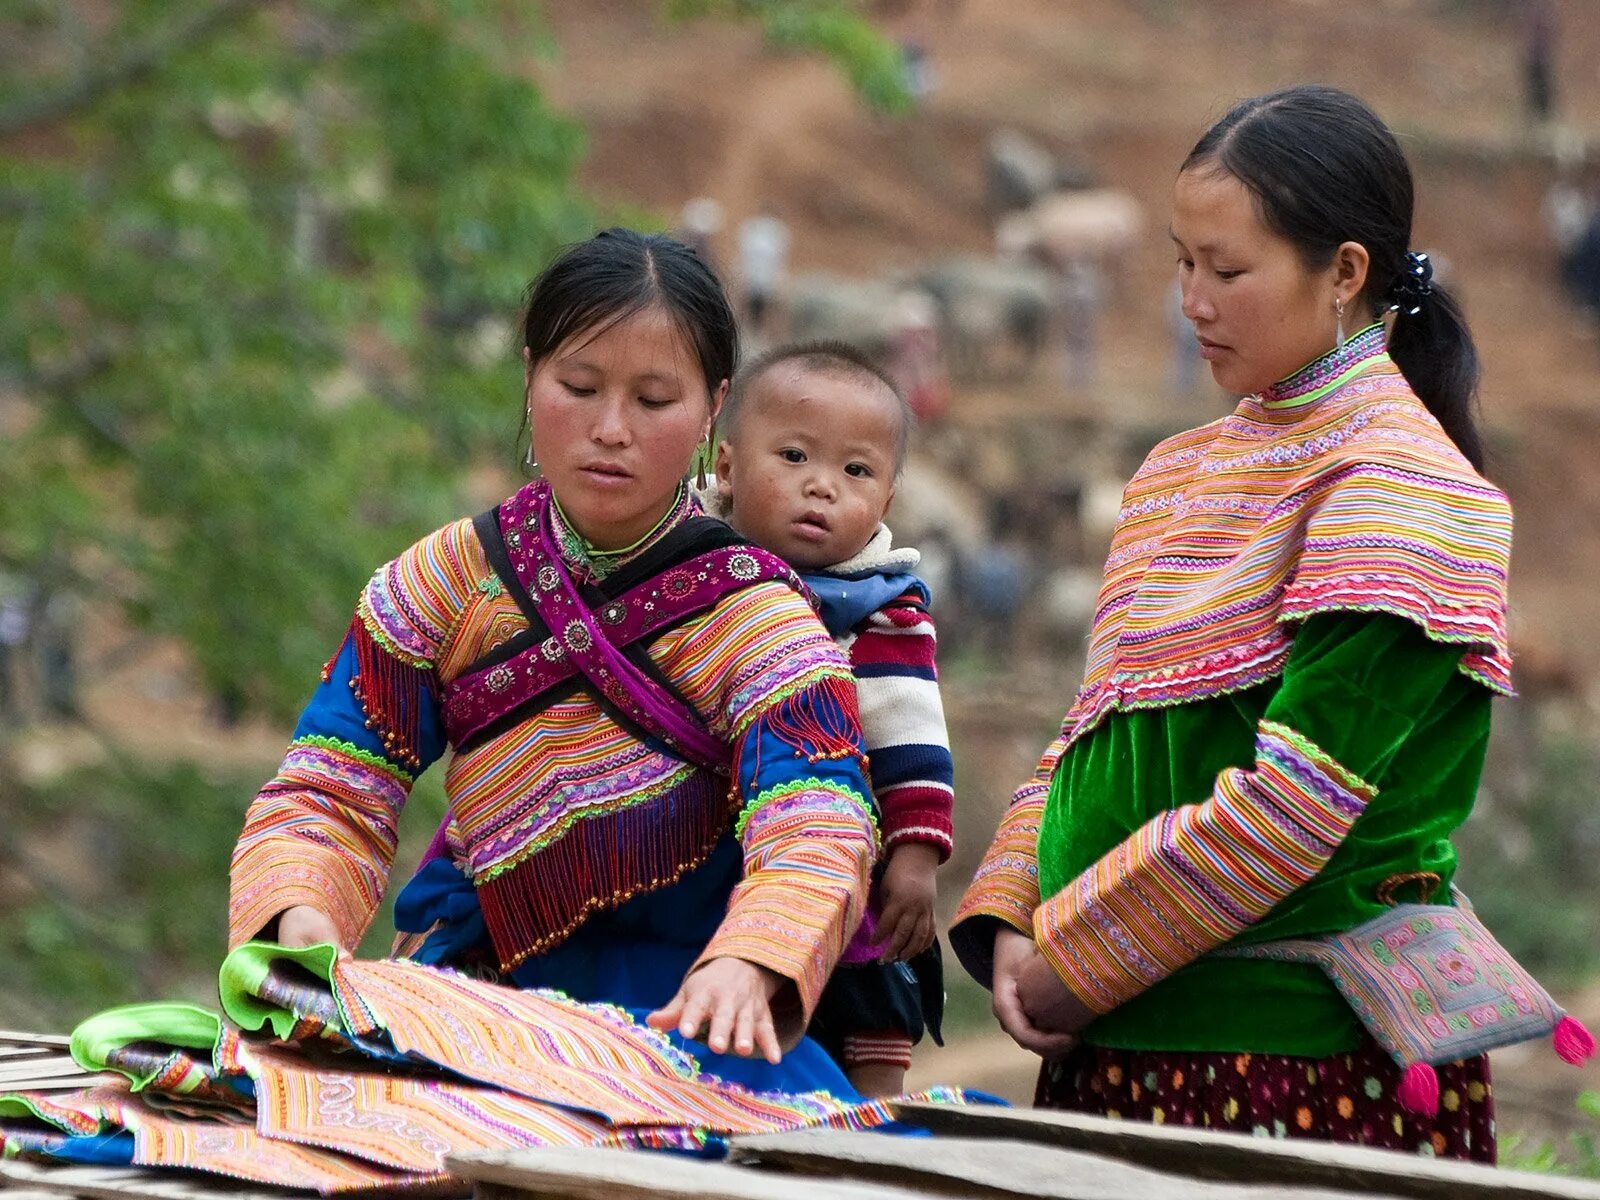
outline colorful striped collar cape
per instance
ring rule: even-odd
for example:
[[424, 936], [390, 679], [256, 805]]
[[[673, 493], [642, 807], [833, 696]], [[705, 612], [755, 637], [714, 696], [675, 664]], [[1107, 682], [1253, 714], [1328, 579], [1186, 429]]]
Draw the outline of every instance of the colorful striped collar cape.
[[1153, 450], [1124, 493], [1094, 617], [1084, 682], [1065, 720], [1056, 753], [1086, 735], [1114, 710], [1171, 706], [1241, 690], [1276, 677], [1286, 665], [1295, 624], [1316, 613], [1343, 611], [1385, 612], [1412, 621], [1436, 641], [1462, 645], [1461, 670], [1497, 693], [1512, 693], [1506, 624], [1511, 515], [1507, 498], [1473, 469], [1410, 388], [1385, 348], [1383, 326], [1377, 324], [1262, 394], [1245, 397], [1228, 417], [1166, 440]]

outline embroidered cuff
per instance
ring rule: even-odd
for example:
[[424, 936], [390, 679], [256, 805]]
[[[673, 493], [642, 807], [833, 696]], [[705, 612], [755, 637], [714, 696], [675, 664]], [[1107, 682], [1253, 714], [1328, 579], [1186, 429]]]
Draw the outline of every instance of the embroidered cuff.
[[992, 916], [1022, 932], [1031, 931], [1033, 914], [1040, 901], [1038, 878], [1037, 845], [1039, 830], [1044, 811], [1047, 788], [1024, 789], [1003, 816], [996, 834], [955, 915], [953, 925], [977, 916]]
[[862, 916], [877, 834], [865, 802], [850, 789], [818, 780], [804, 780], [769, 790], [750, 802], [738, 823], [745, 850], [745, 876], [731, 895], [727, 915], [695, 965], [720, 957], [736, 957], [770, 969], [795, 984], [799, 1010], [785, 1014], [774, 1012], [785, 1043], [802, 1033], [825, 984]]
[[885, 1065], [908, 1069], [912, 1063], [913, 1042], [909, 1035], [902, 1032], [891, 1032], [846, 1035], [842, 1046], [844, 1062], [847, 1067], [871, 1065]]
[[950, 946], [966, 971], [986, 989], [992, 985], [994, 938], [1000, 924], [1031, 935], [1034, 912], [1040, 901], [1037, 855], [1038, 835], [1048, 789], [1047, 785], [1031, 784], [1018, 791], [959, 906], [948, 931]]
[[333, 921], [343, 946], [353, 950], [360, 942], [382, 897], [372, 877], [336, 850], [302, 838], [288, 837], [254, 841], [247, 845], [243, 839], [234, 854], [231, 871], [228, 944], [230, 950], [261, 935], [264, 929], [289, 908], [304, 905], [320, 910]]
[[1094, 1012], [1107, 1012], [1244, 931], [1323, 868], [1377, 791], [1295, 731], [1263, 721], [1258, 732], [1255, 770], [1231, 768], [1221, 773], [1210, 800], [1158, 815], [1038, 909], [1031, 926], [1038, 947], [1069, 988]]
[[889, 849], [903, 841], [923, 842], [939, 849], [941, 863], [948, 859], [953, 849], [952, 792], [949, 786], [932, 783], [909, 783], [877, 791], [881, 807], [885, 848]]

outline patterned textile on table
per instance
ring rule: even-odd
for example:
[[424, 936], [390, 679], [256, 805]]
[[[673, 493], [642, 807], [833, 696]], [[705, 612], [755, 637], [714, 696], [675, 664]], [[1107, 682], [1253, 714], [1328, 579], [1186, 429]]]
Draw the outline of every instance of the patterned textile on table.
[[1265, 1054], [1134, 1051], [1082, 1046], [1041, 1070], [1035, 1103], [1039, 1106], [1132, 1120], [1278, 1138], [1305, 1138], [1494, 1164], [1498, 1152], [1488, 1057], [1480, 1056], [1440, 1067], [1441, 1105], [1436, 1115], [1418, 1115], [1400, 1102], [1400, 1070], [1377, 1043], [1366, 1040], [1356, 1051], [1318, 1059]]
[[264, 1137], [253, 1125], [225, 1119], [195, 1120], [172, 1115], [141, 1101], [125, 1084], [111, 1084], [76, 1092], [34, 1095], [16, 1094], [0, 1096], [0, 1157], [114, 1166], [171, 1167], [265, 1184], [312, 1190], [325, 1195], [404, 1187], [430, 1190], [445, 1181], [441, 1172], [409, 1176], [336, 1151]]
[[[73, 1035], [73, 1054], [84, 1068], [121, 1073], [126, 1080], [70, 1094], [0, 1096], [0, 1136], [4, 1154], [40, 1159], [180, 1168], [315, 1190], [325, 1194], [394, 1187], [459, 1193], [462, 1185], [445, 1174], [445, 1156], [475, 1150], [598, 1145], [719, 1153], [728, 1134], [778, 1131], [816, 1126], [867, 1130], [891, 1120], [887, 1106], [815, 1094], [755, 1093], [705, 1075], [694, 1058], [613, 1006], [579, 1004], [557, 994], [504, 987], [409, 963], [350, 961], [328, 946], [294, 950], [254, 942], [229, 955], [220, 978], [224, 1010], [238, 1025], [192, 1005], [137, 1005], [91, 1017]], [[941, 1088], [925, 1098], [953, 1102], [962, 1094]]]

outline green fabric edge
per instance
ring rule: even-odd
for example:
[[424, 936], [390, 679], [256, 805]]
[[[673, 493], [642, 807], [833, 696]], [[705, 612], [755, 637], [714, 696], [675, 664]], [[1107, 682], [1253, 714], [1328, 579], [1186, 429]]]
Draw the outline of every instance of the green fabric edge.
[[223, 1028], [221, 1017], [213, 1011], [182, 1002], [158, 1002], [123, 1006], [104, 1011], [81, 1022], [72, 1033], [69, 1052], [80, 1067], [95, 1072], [112, 1070], [130, 1079], [133, 1091], [137, 1092], [146, 1087], [154, 1076], [153, 1072], [136, 1075], [108, 1063], [110, 1051], [136, 1041], [151, 1041], [180, 1048], [206, 1051], [213, 1059]]
[[[61, 1120], [53, 1119], [40, 1110], [34, 1100], [25, 1093], [0, 1094], [0, 1119], [9, 1118], [21, 1118], [34, 1120], [66, 1134], [77, 1136], [82, 1135], [82, 1131], [74, 1128]], [[98, 1131], [102, 1133], [113, 1126], [101, 1118]]]
[[298, 948], [291, 948], [269, 942], [257, 941], [239, 946], [225, 958], [219, 973], [219, 993], [224, 1014], [244, 1031], [255, 1032], [269, 1026], [278, 1039], [290, 1038], [299, 1019], [293, 1012], [264, 1000], [257, 994], [274, 961], [288, 960], [301, 966], [330, 983], [340, 950], [330, 943]]

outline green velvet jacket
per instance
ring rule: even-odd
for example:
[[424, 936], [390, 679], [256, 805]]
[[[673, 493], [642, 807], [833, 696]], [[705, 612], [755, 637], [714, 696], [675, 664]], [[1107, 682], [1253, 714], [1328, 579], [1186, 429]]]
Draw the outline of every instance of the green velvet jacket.
[[[1431, 641], [1413, 624], [1394, 616], [1339, 612], [1311, 618], [1299, 628], [1286, 669], [1278, 678], [1247, 690], [1174, 707], [1117, 712], [1062, 756], [1049, 794], [1038, 842], [1039, 894], [1051, 897], [1160, 812], [1205, 800], [1224, 768], [1251, 766], [1261, 719], [1290, 727], [1378, 790], [1324, 870], [1236, 940], [1239, 944], [1343, 931], [1383, 911], [1376, 889], [1389, 877], [1403, 872], [1432, 871], [1448, 885], [1457, 861], [1450, 835], [1471, 813], [1489, 737], [1491, 692], [1458, 669], [1463, 648]], [[1352, 1012], [1320, 970], [1311, 966], [1207, 956], [1095, 1021], [1084, 1034], [1090, 1044], [1129, 1049], [1257, 1052], [1321, 1057], [1355, 1048], [1361, 1031]]]

